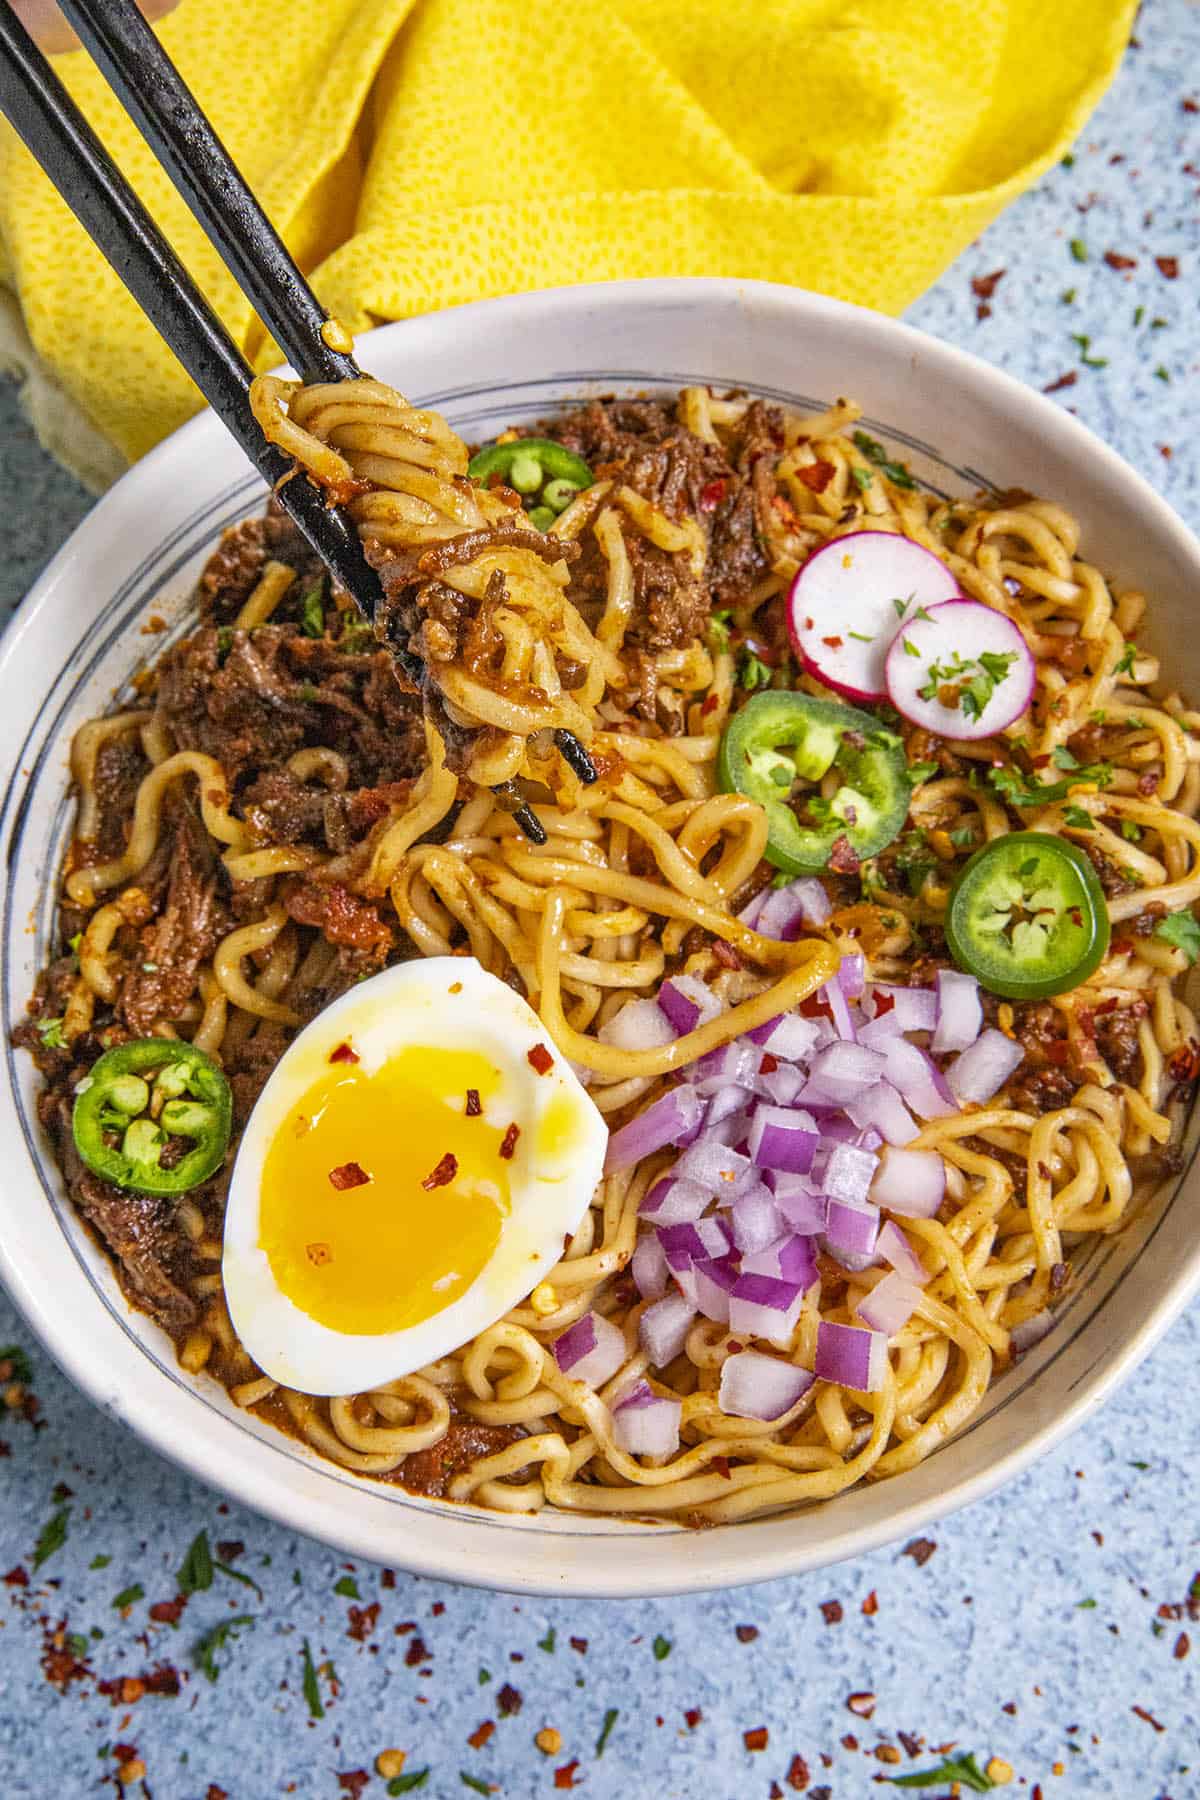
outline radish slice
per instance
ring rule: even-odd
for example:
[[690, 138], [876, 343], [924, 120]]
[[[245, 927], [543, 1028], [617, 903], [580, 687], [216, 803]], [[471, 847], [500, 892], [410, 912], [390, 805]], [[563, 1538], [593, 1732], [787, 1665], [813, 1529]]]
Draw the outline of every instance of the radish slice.
[[1030, 708], [1035, 690], [1036, 661], [1017, 626], [1000, 612], [983, 603], [959, 598], [926, 609], [899, 628], [886, 658], [887, 694], [893, 705], [909, 721], [947, 739], [967, 740], [989, 737], [1009, 726]]
[[867, 530], [836, 539], [813, 554], [794, 578], [788, 601], [787, 622], [792, 643], [808, 671], [833, 690], [856, 701], [877, 701], [887, 698], [885, 663], [899, 625], [919, 608], [928, 608], [959, 595], [955, 578], [937, 556], [899, 534]]

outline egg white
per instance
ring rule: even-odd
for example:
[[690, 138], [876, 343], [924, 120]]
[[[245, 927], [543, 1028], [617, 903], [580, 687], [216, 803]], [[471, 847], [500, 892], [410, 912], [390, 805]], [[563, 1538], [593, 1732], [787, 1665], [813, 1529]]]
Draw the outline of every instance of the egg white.
[[[367, 1391], [448, 1354], [497, 1321], [540, 1282], [562, 1255], [564, 1237], [577, 1229], [601, 1176], [608, 1135], [602, 1116], [526, 1001], [472, 958], [445, 957], [401, 963], [358, 985], [321, 1012], [290, 1044], [262, 1090], [241, 1140], [230, 1184], [224, 1228], [223, 1281], [226, 1300], [237, 1337], [264, 1373], [282, 1384], [316, 1396]], [[330, 1053], [345, 1040], [351, 1040], [363, 1073], [370, 1075], [410, 1047], [477, 1051], [500, 1070], [500, 1083], [484, 1104], [484, 1118], [501, 1128], [514, 1121], [522, 1128], [509, 1170], [511, 1205], [493, 1252], [471, 1286], [444, 1309], [402, 1330], [380, 1334], [350, 1334], [321, 1325], [280, 1290], [260, 1240], [260, 1201], [265, 1161], [272, 1144], [312, 1085], [328, 1072]], [[540, 1125], [556, 1100], [556, 1127], [565, 1101], [571, 1124], [548, 1146]], [[550, 1072], [539, 1076], [526, 1057], [536, 1045], [548, 1046], [555, 1058]]]

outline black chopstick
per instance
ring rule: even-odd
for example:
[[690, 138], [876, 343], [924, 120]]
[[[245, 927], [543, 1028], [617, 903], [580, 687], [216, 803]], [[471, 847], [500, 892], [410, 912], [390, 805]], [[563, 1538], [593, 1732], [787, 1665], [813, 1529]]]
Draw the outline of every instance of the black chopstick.
[[329, 318], [176, 68], [132, 0], [61, 0], [62, 10], [258, 314], [303, 382], [335, 382], [361, 375], [352, 356], [329, 346], [322, 334]]

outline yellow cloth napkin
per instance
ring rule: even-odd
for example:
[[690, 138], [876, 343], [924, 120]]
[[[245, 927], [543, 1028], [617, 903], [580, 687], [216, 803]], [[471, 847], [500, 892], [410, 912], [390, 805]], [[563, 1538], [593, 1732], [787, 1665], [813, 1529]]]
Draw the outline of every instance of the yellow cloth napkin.
[[[507, 0], [185, 0], [157, 29], [327, 306], [354, 329], [480, 297], [570, 282], [653, 275], [724, 275], [792, 283], [895, 312], [917, 296], [1002, 207], [1065, 150], [1115, 71], [1136, 7], [1132, 0], [762, 0], [586, 0], [529, 9]], [[198, 408], [200, 397], [7, 127], [0, 138], [0, 280], [17, 292], [35, 355], [96, 429], [133, 459]], [[277, 359], [221, 265], [86, 55], [60, 55], [54, 65], [238, 339], [260, 367]]]

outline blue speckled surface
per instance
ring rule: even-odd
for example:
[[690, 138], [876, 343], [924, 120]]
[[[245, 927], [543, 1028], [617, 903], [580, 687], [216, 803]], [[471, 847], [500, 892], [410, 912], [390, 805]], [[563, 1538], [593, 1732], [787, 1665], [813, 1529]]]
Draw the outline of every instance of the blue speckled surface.
[[[896, 1547], [817, 1576], [687, 1601], [601, 1603], [516, 1601], [356, 1567], [216, 1499], [96, 1412], [34, 1351], [37, 1428], [17, 1412], [0, 1421], [0, 1573], [0, 1792], [5, 1799], [119, 1792], [168, 1800], [263, 1800], [276, 1795], [327, 1796], [386, 1793], [373, 1761], [387, 1747], [407, 1752], [406, 1772], [431, 1771], [417, 1792], [436, 1800], [482, 1791], [529, 1797], [577, 1787], [589, 1796], [724, 1799], [804, 1793], [840, 1800], [886, 1792], [875, 1781], [939, 1762], [931, 1747], [949, 1744], [1012, 1764], [1014, 1792], [1159, 1800], [1200, 1796], [1196, 1669], [1200, 1668], [1200, 1605], [1185, 1603], [1200, 1561], [1194, 1475], [1200, 1444], [1196, 1389], [1200, 1312], [1193, 1308], [1089, 1430], [998, 1497], [946, 1522], [926, 1562]], [[914, 323], [977, 351], [1039, 387], [1075, 374], [1058, 395], [1141, 469], [1194, 526], [1200, 525], [1200, 453], [1195, 436], [1200, 350], [1200, 8], [1186, 0], [1148, 0], [1124, 71], [1065, 167], [1010, 210], [912, 311]], [[6, 522], [0, 605], [15, 600], [88, 503], [31, 445], [8, 391], [0, 391], [0, 483]], [[149, 1620], [150, 1605], [173, 1599], [180, 1560], [202, 1527], [251, 1587], [221, 1574], [190, 1599], [177, 1627]], [[192, 1660], [204, 1633], [242, 1614], [254, 1619], [221, 1653], [214, 1686]], [[61, 1507], [69, 1509], [67, 1542], [33, 1570], [38, 1533]], [[165, 1664], [179, 1670], [180, 1693], [162, 1696], [119, 1685]], [[86, 1647], [86, 1671], [55, 1687], [54, 1634], [61, 1624], [66, 1667]], [[315, 1663], [323, 1717], [312, 1719], [303, 1684], [305, 1643]], [[27, 1337], [7, 1302], [0, 1300], [0, 1345]], [[543, 1726], [561, 1733], [561, 1747], [545, 1756], [534, 1741]], [[595, 1753], [607, 1710], [618, 1710], [602, 1758]], [[122, 1613], [112, 1601], [135, 1584], [145, 1591]], [[971, 283], [1003, 270], [988, 301]], [[742, 1735], [762, 1726], [767, 1746], [751, 1752]], [[1104, 254], [1136, 258], [1136, 268], [1112, 268]], [[334, 1591], [348, 1575], [360, 1597]]]

